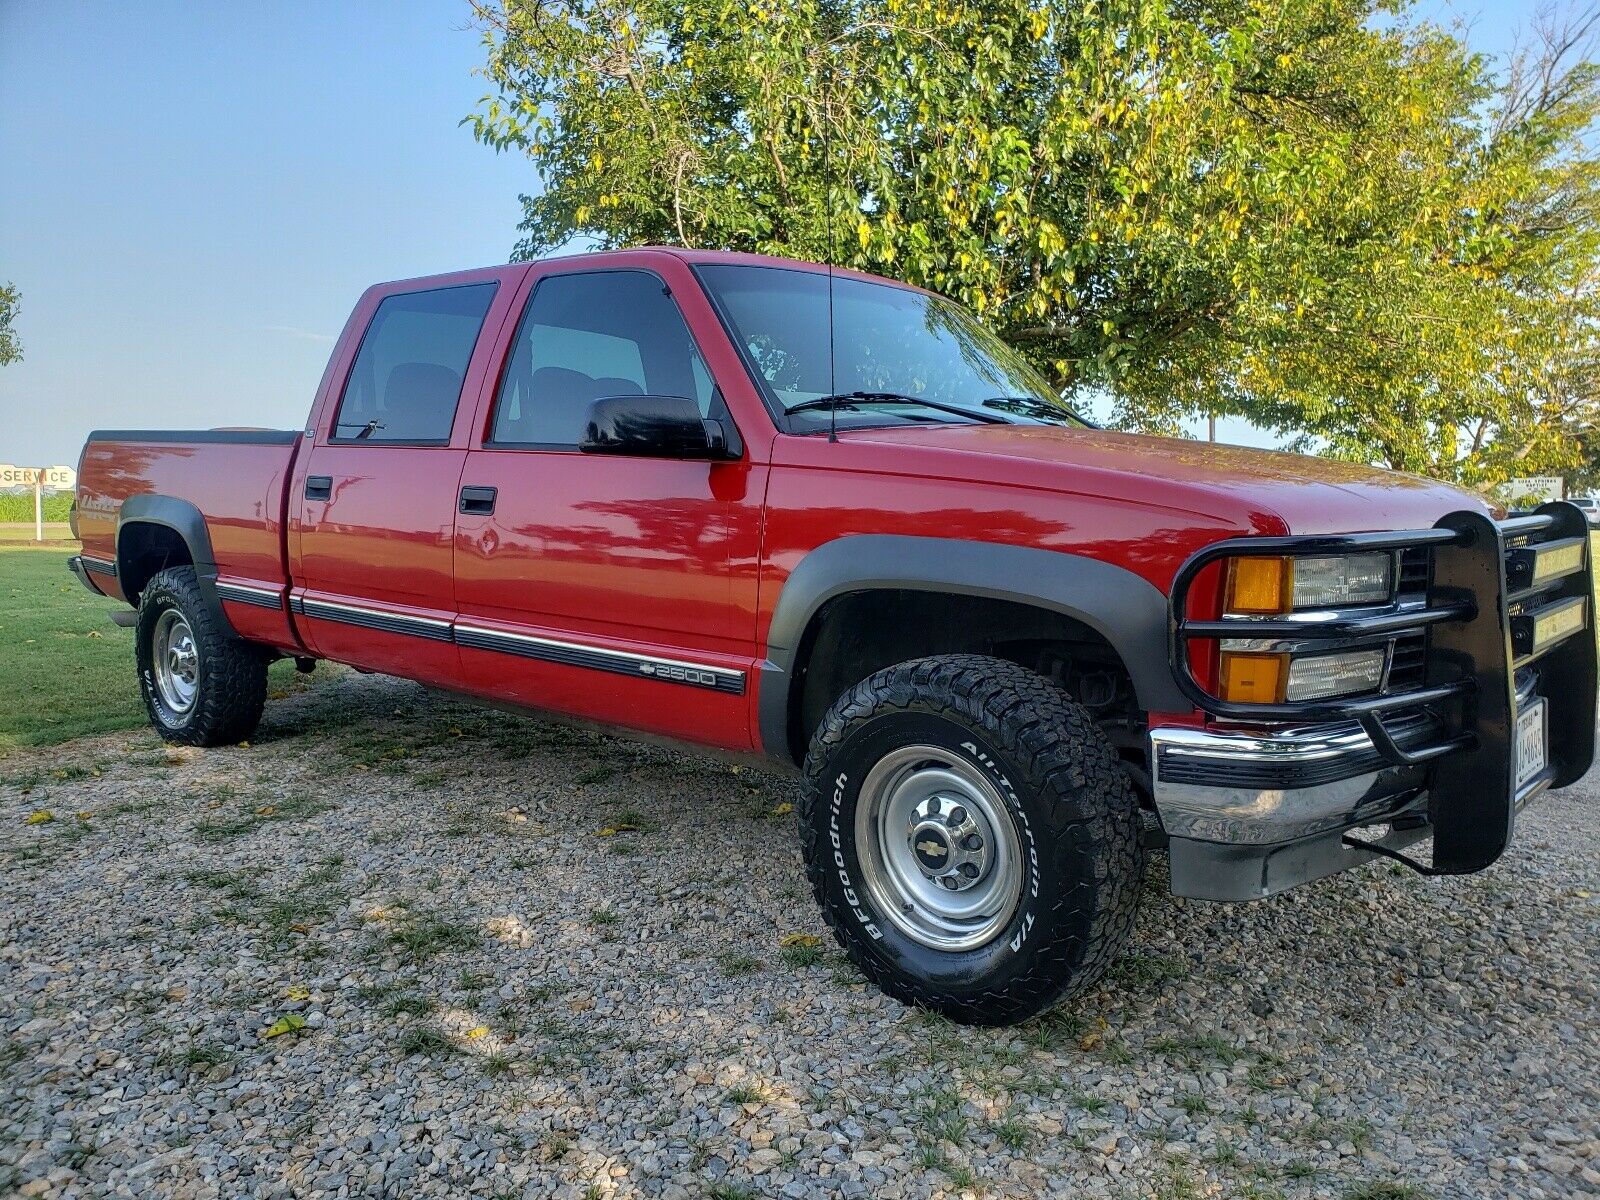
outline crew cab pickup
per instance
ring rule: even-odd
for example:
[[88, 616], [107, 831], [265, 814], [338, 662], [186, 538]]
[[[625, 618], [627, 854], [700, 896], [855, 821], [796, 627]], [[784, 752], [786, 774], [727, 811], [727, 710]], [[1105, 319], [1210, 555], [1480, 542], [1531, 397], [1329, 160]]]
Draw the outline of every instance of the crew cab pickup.
[[973, 1023], [1018, 1021], [1098, 979], [1130, 933], [1149, 850], [1163, 850], [1173, 893], [1207, 900], [1247, 901], [1387, 855], [1432, 874], [1480, 871], [1505, 852], [1523, 804], [1584, 774], [1594, 755], [1596, 675], [1588, 528], [1582, 511], [1559, 501], [1509, 520], [1452, 486], [1342, 462], [1111, 432], [1084, 421], [1010, 348], [948, 299], [868, 275], [751, 255], [639, 248], [373, 286], [348, 319], [302, 430], [95, 431], [78, 468], [76, 575], [91, 590], [135, 607], [138, 681], [153, 724], [167, 740], [212, 746], [247, 738], [262, 714], [269, 659], [331, 660], [495, 702], [753, 755], [800, 768], [799, 836], [811, 883], [829, 926], [858, 965], [892, 995]]

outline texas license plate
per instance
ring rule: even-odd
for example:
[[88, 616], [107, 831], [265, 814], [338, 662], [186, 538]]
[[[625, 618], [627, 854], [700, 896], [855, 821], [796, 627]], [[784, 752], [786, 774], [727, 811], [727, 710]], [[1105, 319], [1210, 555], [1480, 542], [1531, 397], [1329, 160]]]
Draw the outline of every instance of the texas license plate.
[[1546, 736], [1546, 703], [1542, 698], [1530, 703], [1518, 713], [1516, 725], [1516, 753], [1515, 790], [1520, 792], [1523, 787], [1545, 769], [1547, 759]]

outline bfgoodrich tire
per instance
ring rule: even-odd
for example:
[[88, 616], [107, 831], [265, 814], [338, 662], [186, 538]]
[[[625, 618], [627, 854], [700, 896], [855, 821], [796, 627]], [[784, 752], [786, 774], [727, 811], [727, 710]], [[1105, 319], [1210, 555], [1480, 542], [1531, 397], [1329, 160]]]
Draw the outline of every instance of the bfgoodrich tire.
[[217, 619], [205, 601], [192, 566], [163, 569], [151, 579], [141, 593], [135, 643], [139, 682], [150, 721], [163, 739], [173, 743], [203, 746], [234, 744], [251, 736], [260, 720], [265, 700], [268, 656], [261, 648], [233, 636]]
[[806, 761], [800, 820], [808, 877], [830, 928], [856, 965], [888, 994], [968, 1024], [1008, 1024], [1026, 1019], [1101, 978], [1131, 933], [1145, 868], [1138, 810], [1128, 778], [1087, 712], [1042, 677], [1008, 662], [974, 655], [949, 655], [916, 660], [885, 669], [854, 687], [832, 707], [815, 733]]

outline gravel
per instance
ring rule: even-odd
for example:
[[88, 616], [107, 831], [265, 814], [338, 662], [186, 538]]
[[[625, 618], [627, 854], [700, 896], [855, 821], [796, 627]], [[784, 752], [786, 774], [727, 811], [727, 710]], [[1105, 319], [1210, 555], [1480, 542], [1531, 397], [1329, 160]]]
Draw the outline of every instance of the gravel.
[[1599, 817], [1593, 780], [1530, 808], [1506, 859], [1479, 876], [1431, 881], [1384, 863], [1248, 907], [1180, 903], [1149, 887], [1133, 949], [1106, 988], [1017, 1030], [969, 1030], [903, 1007], [866, 986], [830, 942], [805, 887], [792, 828], [793, 781], [724, 762], [466, 707], [398, 681], [340, 673], [273, 701], [254, 745], [211, 751], [166, 749], [146, 730], [12, 756], [0, 772], [0, 1195], [71, 1196], [967, 1197], [1546, 1197], [1600, 1194]]

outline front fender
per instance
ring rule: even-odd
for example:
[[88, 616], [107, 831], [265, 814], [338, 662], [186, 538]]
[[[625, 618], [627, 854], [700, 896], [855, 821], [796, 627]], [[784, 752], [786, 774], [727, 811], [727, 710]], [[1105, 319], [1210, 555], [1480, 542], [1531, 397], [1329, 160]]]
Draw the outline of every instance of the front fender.
[[789, 728], [796, 655], [811, 620], [828, 600], [850, 593], [885, 589], [943, 592], [1004, 600], [1067, 615], [1096, 631], [1112, 646], [1130, 673], [1138, 703], [1147, 712], [1189, 711], [1193, 706], [1177, 687], [1167, 655], [1167, 598], [1150, 582], [1123, 567], [1080, 555], [1013, 545], [904, 535], [852, 535], [825, 543], [805, 555], [784, 583], [768, 633], [766, 658], [761, 667], [757, 722], [764, 751], [775, 757], [789, 759]]

